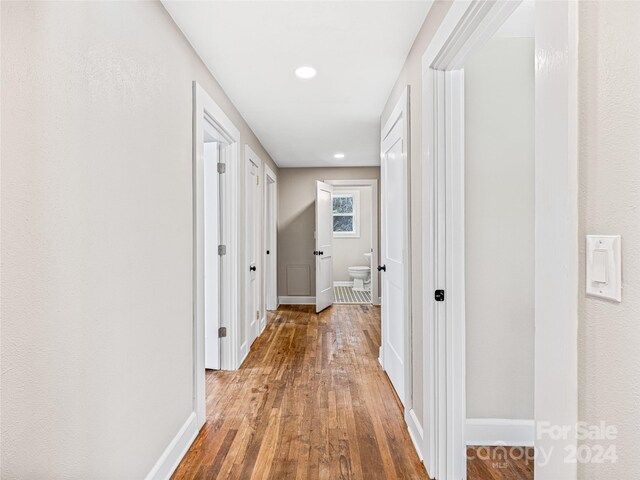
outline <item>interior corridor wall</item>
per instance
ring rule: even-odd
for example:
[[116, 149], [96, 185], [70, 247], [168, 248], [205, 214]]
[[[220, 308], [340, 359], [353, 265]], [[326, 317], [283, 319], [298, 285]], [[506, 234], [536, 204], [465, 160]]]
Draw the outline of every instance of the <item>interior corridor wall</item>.
[[534, 419], [534, 217], [535, 109], [534, 38], [492, 38], [469, 59], [464, 71], [465, 148], [466, 374], [467, 418]]
[[241, 131], [242, 155], [246, 143], [277, 172], [277, 167], [159, 2], [1, 2], [1, 136], [2, 274], [1, 285], [2, 439], [1, 478], [144, 478], [192, 412], [193, 232], [192, 191], [192, 80], [198, 81]]
[[[578, 463], [578, 478], [588, 480], [614, 480], [638, 477], [639, 467], [637, 449], [640, 442], [640, 327], [638, 323], [640, 307], [640, 57], [640, 3], [599, 1], [579, 3], [579, 216], [580, 248], [578, 367], [578, 419], [597, 426], [602, 421], [618, 430], [614, 440], [589, 440], [581, 442], [589, 446], [602, 445], [605, 450], [614, 444], [618, 458], [615, 463]], [[585, 238], [587, 234], [622, 235], [622, 303], [585, 296]]]

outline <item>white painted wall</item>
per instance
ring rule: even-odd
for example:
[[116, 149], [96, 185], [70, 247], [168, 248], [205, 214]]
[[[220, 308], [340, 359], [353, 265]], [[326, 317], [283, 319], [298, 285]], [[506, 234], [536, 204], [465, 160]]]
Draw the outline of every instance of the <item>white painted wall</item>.
[[[637, 478], [639, 470], [637, 448], [640, 442], [640, 261], [640, 57], [640, 2], [580, 2], [579, 133], [580, 250], [579, 307], [580, 319], [578, 345], [579, 359], [579, 419], [594, 424], [603, 421], [618, 428], [618, 435], [614, 441], [587, 441], [587, 445], [615, 445], [618, 456], [616, 463], [592, 464], [578, 464], [578, 478], [588, 480], [611, 480]], [[585, 296], [584, 238], [586, 234], [622, 234], [622, 304]]]
[[493, 38], [472, 57], [465, 67], [465, 159], [466, 311], [467, 417], [473, 418], [533, 419], [534, 349], [534, 38]]
[[354, 191], [358, 191], [360, 200], [360, 233], [359, 237], [333, 238], [333, 281], [351, 281], [348, 271], [348, 268], [352, 266], [369, 266], [370, 262], [364, 257], [364, 253], [369, 252], [372, 246], [371, 226], [372, 220], [372, 191], [371, 187], [340, 187], [334, 186], [334, 193]]
[[272, 161], [159, 2], [1, 3], [1, 129], [2, 273], [1, 406], [2, 478], [144, 478], [192, 412], [193, 233], [192, 198], [192, 80], [199, 81], [241, 131], [242, 143], [248, 143], [264, 161]]

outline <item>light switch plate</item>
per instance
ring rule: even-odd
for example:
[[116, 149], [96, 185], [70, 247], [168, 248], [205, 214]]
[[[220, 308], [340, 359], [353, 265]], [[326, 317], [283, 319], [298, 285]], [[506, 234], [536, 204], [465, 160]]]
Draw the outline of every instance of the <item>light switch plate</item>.
[[587, 235], [586, 240], [586, 294], [593, 296], [613, 300], [621, 302], [621, 237], [610, 235], [605, 236]]

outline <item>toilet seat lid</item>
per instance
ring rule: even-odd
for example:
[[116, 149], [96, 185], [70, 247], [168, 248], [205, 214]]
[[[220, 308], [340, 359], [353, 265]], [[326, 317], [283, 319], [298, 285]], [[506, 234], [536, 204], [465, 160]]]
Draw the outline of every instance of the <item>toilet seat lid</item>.
[[370, 267], [366, 266], [353, 266], [348, 268], [350, 269], [348, 270], [357, 271], [362, 271], [362, 272], [366, 271], [370, 271]]

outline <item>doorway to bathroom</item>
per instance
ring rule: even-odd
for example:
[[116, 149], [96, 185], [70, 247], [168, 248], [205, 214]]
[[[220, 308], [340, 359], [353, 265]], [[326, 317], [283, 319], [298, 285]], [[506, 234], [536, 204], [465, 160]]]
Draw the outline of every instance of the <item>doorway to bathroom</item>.
[[334, 304], [379, 304], [378, 286], [379, 282], [379, 273], [374, 266], [378, 266], [378, 197], [377, 180], [330, 180], [325, 182], [333, 187], [332, 203], [333, 247], [333, 276]]

